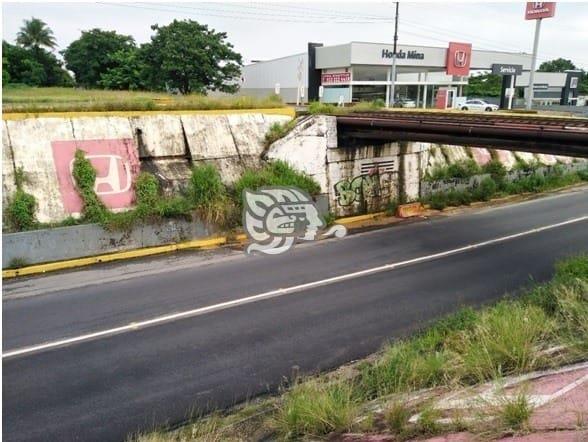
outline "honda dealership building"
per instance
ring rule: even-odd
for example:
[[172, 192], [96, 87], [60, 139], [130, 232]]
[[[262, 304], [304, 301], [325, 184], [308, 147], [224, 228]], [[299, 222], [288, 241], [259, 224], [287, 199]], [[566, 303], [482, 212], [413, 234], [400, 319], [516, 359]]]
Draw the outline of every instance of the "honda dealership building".
[[[393, 48], [391, 44], [356, 42], [330, 46], [309, 42], [307, 52], [267, 61], [259, 61], [243, 67], [240, 93], [244, 95], [265, 96], [276, 92], [288, 103], [319, 101], [334, 103], [347, 103], [380, 99], [388, 103], [391, 98], [391, 79]], [[511, 92], [515, 97], [525, 95], [529, 78], [531, 54], [471, 49], [471, 45], [466, 43], [449, 43], [446, 47], [398, 45], [396, 61], [397, 73], [394, 90], [394, 100], [405, 99], [414, 100], [418, 107], [452, 107], [463, 94], [463, 86], [467, 85], [469, 76], [476, 71], [492, 71], [503, 76], [503, 96], [500, 103], [505, 107]], [[536, 73], [534, 95], [538, 103], [573, 104], [577, 95], [578, 72], [560, 73]]]

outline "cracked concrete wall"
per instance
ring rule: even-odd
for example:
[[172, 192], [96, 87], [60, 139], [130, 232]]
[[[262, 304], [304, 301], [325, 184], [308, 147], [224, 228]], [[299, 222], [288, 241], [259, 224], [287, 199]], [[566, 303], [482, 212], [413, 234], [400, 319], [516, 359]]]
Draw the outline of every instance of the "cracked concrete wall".
[[22, 167], [29, 181], [24, 184], [24, 190], [35, 196], [38, 202], [37, 219], [42, 222], [59, 222], [69, 215], [62, 200], [51, 142], [58, 141], [92, 141], [131, 139], [141, 160], [141, 168], [156, 174], [165, 192], [178, 192], [189, 180], [192, 165], [204, 161], [213, 163], [218, 167], [224, 182], [231, 185], [249, 167], [257, 167], [261, 165], [265, 134], [273, 123], [290, 121], [291, 117], [280, 115], [268, 115], [257, 113], [222, 115], [154, 115], [135, 117], [113, 117], [33, 118], [3, 121], [2, 147], [3, 151], [3, 202], [7, 203], [15, 192], [14, 167]]

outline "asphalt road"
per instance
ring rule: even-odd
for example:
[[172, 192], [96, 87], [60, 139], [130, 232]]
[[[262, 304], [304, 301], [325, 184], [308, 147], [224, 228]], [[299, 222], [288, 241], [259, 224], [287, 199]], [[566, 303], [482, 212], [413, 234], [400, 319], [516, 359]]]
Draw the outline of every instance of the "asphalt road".
[[[430, 321], [463, 305], [479, 305], [496, 299], [534, 280], [547, 280], [552, 274], [554, 261], [567, 255], [588, 251], [588, 218], [588, 190], [584, 189], [519, 204], [475, 211], [459, 216], [437, 218], [298, 247], [290, 253], [275, 257], [247, 257], [238, 252], [165, 257], [131, 264], [120, 264], [5, 283], [3, 293], [3, 435], [5, 440], [121, 441], [132, 431], [181, 420], [189, 410], [228, 405], [274, 389], [297, 365], [305, 373], [328, 369], [378, 350], [385, 341], [410, 333]], [[245, 298], [306, 283], [310, 285], [249, 299]], [[201, 308], [229, 301], [235, 302], [207, 312]], [[369, 269], [402, 262], [401, 266], [373, 271]], [[342, 279], [323, 281], [341, 275]]]

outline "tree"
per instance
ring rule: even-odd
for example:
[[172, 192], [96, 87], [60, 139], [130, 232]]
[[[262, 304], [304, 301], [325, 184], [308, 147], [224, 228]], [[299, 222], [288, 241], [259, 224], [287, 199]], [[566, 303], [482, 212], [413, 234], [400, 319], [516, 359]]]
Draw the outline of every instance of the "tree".
[[115, 31], [105, 31], [96, 28], [89, 31], [82, 31], [81, 37], [70, 44], [62, 53], [66, 63], [66, 67], [74, 73], [76, 82], [79, 85], [87, 87], [99, 87], [102, 75], [112, 68], [118, 67], [117, 62], [112, 59], [113, 54], [119, 51], [123, 51], [136, 48], [134, 40], [131, 36], [117, 34]]
[[32, 17], [31, 20], [24, 20], [24, 24], [18, 32], [16, 42], [25, 48], [36, 50], [44, 46], [50, 49], [54, 49], [57, 45], [51, 29], [42, 20]]
[[2, 44], [3, 60], [3, 83], [5, 84], [9, 82], [26, 84], [32, 86], [68, 86], [72, 85], [72, 80], [69, 74], [63, 69], [61, 61], [58, 60], [55, 55], [41, 48], [29, 49], [7, 43], [5, 40]]
[[538, 71], [545, 72], [563, 72], [566, 70], [573, 70], [577, 69], [573, 62], [571, 60], [560, 58], [549, 61], [543, 62], [539, 67]]
[[175, 19], [171, 24], [161, 27], [157, 25], [151, 27], [157, 33], [151, 38], [151, 42], [141, 46], [145, 61], [148, 66], [146, 78], [148, 84], [152, 89], [164, 90], [168, 88], [177, 88], [183, 94], [194, 92], [205, 94], [209, 90], [217, 90], [230, 93], [238, 90], [238, 84], [235, 80], [240, 76], [240, 69], [242, 65], [242, 56], [234, 51], [232, 44], [226, 41], [227, 35], [223, 32], [218, 32], [192, 20], [179, 21]]
[[145, 89], [145, 85], [143, 79], [143, 73], [146, 67], [137, 48], [130, 48], [118, 51], [111, 55], [110, 60], [115, 66], [109, 69], [101, 75], [99, 85], [107, 89], [128, 90], [132, 90]]
[[465, 94], [469, 97], [499, 97], [501, 93], [502, 83], [502, 78], [500, 75], [488, 73], [489, 74], [482, 74], [470, 77], [467, 85], [464, 90]]

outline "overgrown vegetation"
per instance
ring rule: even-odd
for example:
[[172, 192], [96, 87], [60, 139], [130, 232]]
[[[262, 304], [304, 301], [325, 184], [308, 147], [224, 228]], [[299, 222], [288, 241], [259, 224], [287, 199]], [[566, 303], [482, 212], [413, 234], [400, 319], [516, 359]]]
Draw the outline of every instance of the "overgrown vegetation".
[[342, 107], [329, 103], [324, 103], [316, 101], [309, 103], [308, 110], [309, 114], [314, 115], [320, 114], [335, 115], [357, 112], [365, 112], [381, 110], [385, 105], [384, 101], [380, 99], [379, 100], [360, 102], [348, 107]]
[[5, 212], [5, 220], [11, 230], [29, 230], [33, 228], [66, 226], [84, 223], [97, 223], [110, 230], [126, 230], [131, 228], [138, 222], [157, 222], [167, 218], [181, 218], [190, 219], [194, 213], [207, 222], [212, 223], [222, 228], [233, 228], [239, 224], [242, 193], [245, 188], [254, 190], [262, 186], [296, 186], [315, 196], [320, 191], [320, 187], [314, 179], [303, 173], [299, 172], [283, 161], [270, 162], [260, 169], [247, 169], [234, 186], [228, 187], [222, 182], [220, 174], [213, 164], [202, 164], [194, 167], [187, 188], [181, 193], [174, 195], [164, 195], [157, 178], [151, 173], [141, 172], [134, 181], [135, 199], [135, 207], [130, 210], [114, 213], [107, 208], [94, 191], [96, 171], [82, 150], [77, 150], [75, 154], [72, 173], [77, 190], [82, 200], [82, 213], [79, 219], [69, 217], [60, 223], [46, 224], [39, 224], [35, 217], [36, 201], [34, 197], [24, 192], [21, 187], [26, 177], [20, 168], [16, 173], [17, 190]]
[[446, 166], [436, 168], [425, 177], [426, 180], [432, 181], [454, 179], [466, 179], [479, 174], [489, 174], [490, 177], [483, 179], [476, 188], [463, 190], [453, 189], [443, 192], [438, 192], [423, 198], [422, 202], [437, 210], [441, 210], [447, 207], [468, 205], [476, 201], [487, 201], [495, 197], [527, 193], [539, 193], [579, 183], [583, 181], [588, 181], [588, 169], [568, 173], [561, 165], [552, 166], [547, 174], [543, 175], [538, 170], [542, 165], [537, 162], [528, 163], [518, 160], [514, 169], [527, 174], [513, 181], [506, 181], [507, 169], [498, 160], [492, 160], [482, 167], [478, 166], [472, 158]]
[[120, 111], [187, 110], [214, 110], [237, 109], [280, 108], [285, 107], [280, 97], [275, 95], [271, 95], [265, 98], [259, 98], [243, 96], [214, 97], [197, 94], [181, 95], [173, 95], [155, 92], [94, 90], [57, 87], [46, 88], [45, 87], [9, 86], [3, 88], [3, 113], [15, 112], [37, 113], [54, 112]]
[[[411, 337], [388, 345], [376, 357], [358, 364], [354, 375], [339, 375], [299, 380], [280, 398], [267, 400], [272, 411], [264, 413], [251, 425], [257, 427], [265, 425], [269, 428], [262, 438], [311, 439], [324, 438], [330, 433], [349, 431], [369, 431], [373, 426], [371, 400], [390, 397], [397, 398], [382, 413], [379, 430], [392, 433], [400, 440], [439, 433], [444, 428], [437, 421], [441, 414], [431, 403], [420, 404], [420, 410], [401, 401], [406, 393], [437, 386], [473, 385], [486, 381], [588, 359], [588, 255], [581, 255], [558, 262], [553, 280], [530, 288], [518, 296], [507, 297], [493, 306], [477, 311], [465, 308]], [[532, 407], [523, 391], [489, 407], [495, 431], [516, 431], [524, 428], [532, 413]], [[228, 427], [224, 421], [215, 423], [214, 434], [225, 440], [231, 440], [233, 434], [250, 441], [252, 433]], [[409, 416], [417, 412], [421, 415], [416, 425], [409, 424]], [[450, 428], [464, 429], [464, 424], [458, 420]], [[174, 432], [163, 440], [177, 440]], [[559, 347], [558, 353], [545, 351]]]
[[278, 160], [266, 164], [264, 167], [258, 170], [254, 169], [248, 169], [243, 174], [234, 184], [234, 197], [239, 207], [242, 205], [242, 194], [244, 189], [248, 189], [255, 190], [264, 186], [293, 186], [297, 187], [313, 196], [320, 193], [320, 186], [313, 178], [302, 172], [297, 171], [286, 162]]
[[27, 180], [24, 170], [18, 167], [15, 171], [15, 178], [16, 192], [9, 201], [5, 211], [6, 217], [6, 221], [10, 230], [22, 231], [34, 229], [38, 224], [36, 217], [37, 202], [34, 196], [24, 191], [23, 186]]
[[284, 137], [295, 127], [297, 122], [296, 119], [294, 119], [287, 122], [282, 123], [276, 122], [271, 125], [268, 131], [265, 136], [264, 140], [264, 144], [265, 148], [269, 148], [270, 145], [276, 141]]

